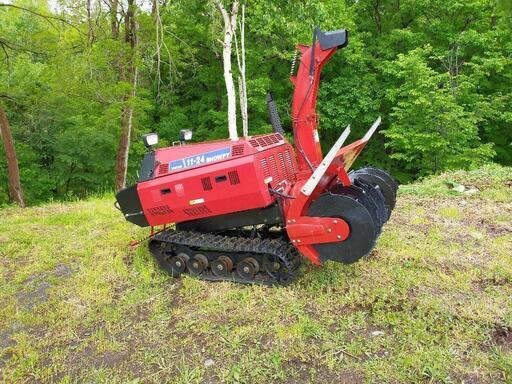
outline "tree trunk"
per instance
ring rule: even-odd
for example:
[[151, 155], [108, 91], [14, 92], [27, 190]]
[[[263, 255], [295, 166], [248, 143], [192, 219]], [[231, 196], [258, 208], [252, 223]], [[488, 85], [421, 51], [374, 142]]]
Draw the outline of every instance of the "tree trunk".
[[228, 124], [229, 138], [232, 140], [238, 140], [238, 136], [236, 122], [236, 97], [234, 84], [231, 67], [231, 53], [232, 35], [230, 32], [226, 32], [224, 39], [223, 55], [224, 71], [224, 75], [226, 87], [228, 102]]
[[124, 65], [120, 65], [120, 77], [122, 81], [129, 82], [131, 86], [130, 90], [123, 99], [123, 105], [120, 123], [121, 130], [121, 134], [118, 147], [116, 159], [116, 188], [119, 190], [126, 187], [126, 182], [128, 163], [128, 158], [132, 129], [133, 111], [133, 107], [131, 103], [136, 94], [137, 78], [138, 73], [135, 61], [135, 50], [137, 42], [136, 31], [136, 22], [134, 13], [135, 9], [134, 0], [128, 0], [128, 10], [125, 17], [125, 43], [129, 44], [128, 51]]
[[92, 15], [91, 4], [91, 0], [86, 0], [87, 19], [88, 27], [88, 41], [91, 46], [94, 41], [94, 33], [91, 15]]
[[10, 199], [21, 207], [25, 207], [20, 179], [18, 163], [10, 126], [5, 110], [0, 107], [0, 135], [4, 143], [8, 172], [8, 186]]
[[243, 137], [247, 137], [249, 136], [248, 131], [248, 122], [247, 105], [247, 101], [245, 83], [245, 78], [239, 76], [238, 80], [239, 82], [239, 96], [241, 112], [242, 120], [242, 131]]
[[119, 4], [118, 0], [111, 0], [110, 3], [110, 16], [111, 34], [113, 39], [117, 39], [119, 35], [119, 26], [117, 20], [118, 4]]
[[235, 42], [237, 59], [239, 71], [240, 75], [238, 79], [239, 83], [239, 93], [240, 105], [242, 120], [242, 126], [243, 136], [246, 137], [248, 136], [248, 117], [247, 94], [246, 82], [245, 57], [245, 5], [242, 5], [242, 21], [239, 27], [240, 31], [241, 51], [241, 60], [240, 57], [240, 52], [239, 52], [237, 40], [235, 34]]
[[374, 18], [376, 25], [378, 33], [380, 36], [382, 33], [382, 24], [380, 10], [379, 11], [380, 4], [380, 0], [376, 0], [373, 4]]
[[231, 10], [231, 15], [230, 17], [220, 0], [214, 0], [216, 6], [222, 15], [224, 22], [223, 60], [224, 76], [226, 87], [228, 102], [228, 124], [229, 138], [232, 140], [238, 140], [238, 136], [236, 122], [236, 97], [235, 88], [233, 80], [231, 61], [231, 54], [232, 42], [236, 27], [236, 20], [239, 4], [239, 0], [233, 2]]

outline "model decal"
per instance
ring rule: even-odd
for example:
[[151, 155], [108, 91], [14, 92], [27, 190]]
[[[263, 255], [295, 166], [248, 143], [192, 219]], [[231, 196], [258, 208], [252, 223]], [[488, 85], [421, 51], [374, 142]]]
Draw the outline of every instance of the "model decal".
[[177, 160], [170, 162], [169, 167], [171, 171], [188, 168], [211, 163], [219, 161], [224, 160], [230, 157], [231, 148], [228, 147], [200, 154]]

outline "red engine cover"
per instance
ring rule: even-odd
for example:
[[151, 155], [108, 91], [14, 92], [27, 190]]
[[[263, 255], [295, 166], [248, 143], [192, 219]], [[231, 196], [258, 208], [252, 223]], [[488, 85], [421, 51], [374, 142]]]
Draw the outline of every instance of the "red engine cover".
[[269, 191], [269, 186], [277, 190], [287, 191], [294, 180], [297, 168], [293, 147], [279, 134], [268, 134], [235, 141], [225, 140], [171, 147], [156, 150], [154, 178], [138, 184], [137, 189], [146, 219], [151, 226], [180, 222], [252, 209], [266, 207], [274, 202], [275, 198]]

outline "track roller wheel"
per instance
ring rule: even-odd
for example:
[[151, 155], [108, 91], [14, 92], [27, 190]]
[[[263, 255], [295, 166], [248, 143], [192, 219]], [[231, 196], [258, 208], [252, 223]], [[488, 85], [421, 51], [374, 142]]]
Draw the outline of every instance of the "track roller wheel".
[[207, 269], [208, 265], [208, 259], [202, 254], [197, 254], [192, 258], [190, 258], [187, 262], [187, 267], [190, 273], [193, 275], [197, 276], [201, 274]]
[[271, 275], [275, 273], [280, 269], [281, 265], [278, 259], [273, 255], [265, 255], [264, 260], [263, 267], [266, 272]]
[[290, 283], [297, 277], [298, 271], [300, 265], [297, 261], [301, 259], [295, 259], [291, 253], [290, 254], [282, 255], [281, 256], [269, 254], [264, 256], [264, 260], [263, 267], [266, 272], [272, 279], [275, 282], [282, 285], [286, 285]]
[[312, 203], [308, 210], [307, 215], [311, 217], [337, 217], [341, 218], [347, 222], [350, 228], [350, 233], [346, 240], [339, 242], [316, 244], [314, 247], [318, 253], [321, 261], [331, 260], [347, 264], [355, 262], [370, 252], [374, 245], [378, 234], [379, 227], [375, 225], [372, 216], [364, 205], [348, 195], [325, 193]]
[[169, 263], [170, 271], [173, 277], [174, 276], [178, 276], [185, 271], [187, 263], [189, 259], [188, 255], [184, 253], [179, 253], [179, 254], [171, 258], [170, 257]]
[[242, 260], [242, 261], [237, 264], [237, 271], [240, 277], [244, 278], [245, 279], [251, 279], [258, 273], [259, 269], [259, 265], [257, 261], [253, 258], [249, 257]]
[[224, 277], [228, 276], [231, 271], [233, 267], [233, 261], [227, 256], [221, 255], [223, 256], [220, 256], [215, 260], [211, 263], [211, 269], [213, 274], [217, 276]]

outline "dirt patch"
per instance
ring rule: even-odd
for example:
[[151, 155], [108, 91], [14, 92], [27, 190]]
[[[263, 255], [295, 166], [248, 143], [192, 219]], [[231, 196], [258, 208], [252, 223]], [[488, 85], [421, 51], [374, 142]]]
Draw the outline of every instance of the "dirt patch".
[[312, 378], [317, 383], [347, 384], [356, 384], [365, 383], [364, 376], [359, 372], [355, 370], [349, 369], [344, 369], [339, 372], [332, 371], [326, 368], [322, 368], [317, 371], [317, 375]]
[[512, 327], [505, 327], [497, 326], [493, 331], [491, 335], [491, 339], [494, 344], [500, 347], [505, 351], [512, 351]]
[[66, 279], [73, 273], [73, 269], [68, 264], [58, 264], [51, 270], [31, 275], [22, 282], [24, 288], [15, 294], [19, 307], [24, 310], [30, 310], [38, 305], [48, 301], [49, 297], [48, 291], [53, 285], [47, 281], [50, 278]]
[[389, 221], [385, 224], [385, 228], [392, 228], [396, 230], [399, 230], [403, 233], [408, 232], [414, 235], [420, 234], [427, 235], [435, 225], [438, 220], [434, 215], [426, 213], [422, 215], [422, 223], [417, 223], [411, 222], [411, 217], [404, 214], [400, 214], [397, 212], [392, 215]]
[[44, 281], [38, 284], [34, 290], [28, 291], [21, 291], [15, 294], [18, 304], [22, 310], [31, 310], [36, 306], [45, 302], [49, 300], [48, 290], [53, 286], [49, 283]]
[[13, 349], [16, 345], [16, 335], [20, 333], [30, 335], [31, 338], [35, 340], [42, 340], [46, 335], [46, 328], [40, 325], [28, 326], [20, 322], [16, 321], [7, 329], [0, 330], [0, 374], [3, 368], [13, 357]]
[[512, 233], [512, 229], [508, 227], [491, 223], [487, 223], [485, 227], [487, 231], [491, 237], [497, 237], [506, 235]]
[[482, 290], [490, 286], [498, 287], [499, 286], [504, 286], [512, 283], [508, 279], [504, 278], [501, 278], [493, 277], [491, 278], [486, 278], [477, 280], [473, 282], [473, 284], [477, 289]]
[[369, 253], [366, 257], [367, 260], [374, 259], [379, 259], [380, 257], [380, 253], [377, 249], [373, 249], [370, 254]]
[[122, 352], [106, 351], [101, 353], [97, 352], [94, 347], [89, 346], [76, 356], [80, 362], [86, 360], [87, 364], [82, 365], [88, 369], [92, 367], [97, 368], [114, 368], [122, 364], [127, 358], [126, 352]]
[[473, 226], [480, 229], [484, 229], [491, 238], [493, 238], [505, 235], [512, 233], [512, 229], [508, 226], [499, 224], [492, 222], [485, 218], [480, 218], [477, 216], [471, 215], [467, 214], [469, 215], [465, 215], [464, 219], [462, 220], [462, 224], [467, 227]]
[[3, 330], [1, 331], [0, 332], [0, 351], [6, 349], [15, 345], [15, 341], [12, 338], [13, 331], [11, 330]]
[[124, 264], [128, 267], [130, 267], [133, 265], [133, 261], [136, 253], [135, 251], [137, 246], [130, 246], [127, 250], [127, 252], [123, 255], [122, 259]]
[[69, 265], [65, 264], [58, 264], [52, 271], [53, 275], [56, 277], [65, 278], [70, 276], [73, 272], [73, 270]]
[[285, 383], [306, 383], [308, 382], [336, 384], [357, 384], [365, 382], [364, 377], [360, 371], [349, 369], [344, 369], [338, 372], [334, 371], [322, 366], [313, 368], [315, 364], [294, 359], [289, 361], [286, 368], [290, 369], [296, 374], [286, 380]]
[[485, 380], [482, 376], [476, 373], [473, 373], [462, 376], [460, 379], [460, 382], [466, 384], [480, 384], [487, 383], [490, 381]]
[[[135, 375], [141, 374], [143, 367], [133, 357], [139, 350], [156, 350], [158, 345], [146, 345], [144, 342], [144, 336], [134, 332], [134, 333], [124, 330], [118, 333], [111, 333], [102, 320], [89, 327], [81, 329], [76, 333], [76, 338], [69, 340], [64, 343], [52, 345], [47, 354], [50, 357], [53, 348], [60, 347], [65, 348], [69, 353], [65, 360], [66, 371], [58, 371], [52, 379], [56, 382], [60, 380], [67, 374], [74, 379], [80, 381], [79, 378], [83, 376], [86, 371], [93, 369], [108, 369], [118, 371], [122, 369], [130, 372]], [[116, 340], [123, 343], [123, 347], [118, 350], [98, 350], [97, 346], [91, 337], [101, 329], [106, 339]], [[53, 364], [52, 358], [47, 358], [41, 364], [47, 366]]]
[[23, 285], [30, 285], [32, 282], [46, 279], [50, 277], [62, 278], [66, 278], [70, 276], [73, 272], [72, 267], [66, 264], [57, 264], [52, 270], [39, 273], [31, 275], [23, 281]]
[[129, 314], [127, 314], [129, 321], [134, 324], [139, 324], [139, 323], [148, 321], [152, 313], [148, 306], [143, 304], [137, 306], [131, 310]]
[[[62, 379], [66, 375], [76, 379], [80, 377], [85, 370], [98, 369], [104, 368], [117, 370], [126, 362], [128, 356], [126, 352], [120, 352], [108, 351], [99, 353], [94, 346], [87, 346], [85, 349], [75, 352], [70, 359], [65, 371], [57, 372], [51, 379], [56, 382]], [[46, 360], [46, 364], [51, 363]]]

